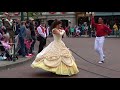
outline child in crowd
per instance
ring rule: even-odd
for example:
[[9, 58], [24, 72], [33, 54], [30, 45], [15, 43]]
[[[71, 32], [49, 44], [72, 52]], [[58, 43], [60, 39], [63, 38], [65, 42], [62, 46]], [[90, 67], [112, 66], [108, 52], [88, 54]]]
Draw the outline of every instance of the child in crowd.
[[27, 56], [31, 56], [33, 55], [28, 52], [30, 52], [30, 48], [32, 43], [32, 39], [25, 39], [24, 44], [25, 42]]
[[9, 43], [9, 38], [6, 34], [4, 35], [3, 36], [1, 40], [2, 45], [3, 45], [6, 50], [10, 50], [11, 48], [10, 44]]

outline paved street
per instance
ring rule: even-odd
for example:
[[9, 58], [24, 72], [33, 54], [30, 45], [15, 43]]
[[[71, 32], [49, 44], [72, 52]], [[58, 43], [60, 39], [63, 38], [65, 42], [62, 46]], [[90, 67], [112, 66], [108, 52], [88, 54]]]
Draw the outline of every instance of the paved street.
[[[120, 60], [119, 56], [120, 47], [119, 49], [120, 42], [120, 38], [106, 38], [104, 47], [105, 51], [105, 55], [107, 56], [104, 64], [98, 64], [99, 58], [97, 54], [94, 50], [94, 39], [96, 38], [63, 38], [63, 40], [68, 48], [72, 51], [74, 58], [75, 56], [76, 62], [80, 71], [78, 74], [70, 77], [68, 76], [59, 76], [49, 72], [47, 72], [41, 69], [34, 69], [30, 67], [30, 65], [33, 61], [35, 59], [28, 61], [29, 62], [17, 66], [8, 70], [6, 70], [0, 71], [0, 78], [119, 78], [120, 76]], [[52, 38], [48, 38], [48, 41], [50, 42], [54, 39]]]

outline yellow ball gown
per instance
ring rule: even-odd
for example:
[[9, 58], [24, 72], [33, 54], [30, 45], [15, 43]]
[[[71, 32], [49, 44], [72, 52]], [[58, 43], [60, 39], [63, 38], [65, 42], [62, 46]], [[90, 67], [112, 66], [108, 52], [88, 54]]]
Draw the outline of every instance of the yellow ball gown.
[[[54, 40], [55, 41], [53, 41], [45, 48], [38, 54], [37, 55], [35, 59], [31, 65], [31, 67], [36, 68], [41, 68], [47, 71], [49, 71], [59, 75], [68, 75], [70, 76], [74, 74], [77, 74], [79, 71], [75, 62], [75, 60], [70, 51], [65, 45], [63, 41], [61, 40], [62, 38], [63, 33], [64, 35], [64, 29], [61, 34], [60, 32], [60, 35], [53, 34]], [[55, 30], [57, 29], [52, 29]]]

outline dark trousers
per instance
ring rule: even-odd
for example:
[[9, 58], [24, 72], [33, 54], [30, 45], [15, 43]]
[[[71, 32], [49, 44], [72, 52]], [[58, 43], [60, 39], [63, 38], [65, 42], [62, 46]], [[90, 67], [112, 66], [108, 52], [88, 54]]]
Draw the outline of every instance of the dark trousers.
[[21, 46], [20, 50], [23, 57], [26, 55], [25, 46], [24, 42], [24, 38], [20, 37], [19, 36], [20, 46]]
[[35, 36], [31, 36], [31, 37], [33, 41], [30, 48], [30, 53], [33, 53], [35, 42], [36, 44], [36, 40]]
[[29, 50], [26, 46], [26, 43], [25, 46], [25, 52], [27, 56], [29, 54]]
[[46, 39], [45, 39], [42, 37], [40, 37], [40, 40], [38, 53], [40, 53], [43, 49], [46, 44]]

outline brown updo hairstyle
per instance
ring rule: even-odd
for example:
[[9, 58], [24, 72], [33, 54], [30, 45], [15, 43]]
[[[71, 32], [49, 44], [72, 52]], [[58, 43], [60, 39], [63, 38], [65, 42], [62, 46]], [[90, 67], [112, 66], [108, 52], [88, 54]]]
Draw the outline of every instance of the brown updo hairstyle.
[[52, 29], [56, 27], [57, 25], [62, 24], [62, 22], [56, 19], [55, 19], [50, 28], [51, 32], [52, 30]]

